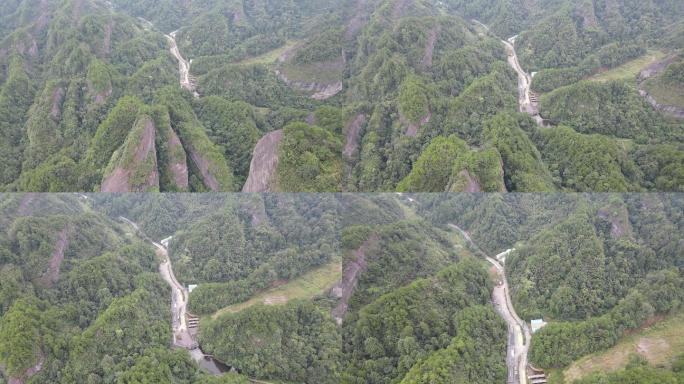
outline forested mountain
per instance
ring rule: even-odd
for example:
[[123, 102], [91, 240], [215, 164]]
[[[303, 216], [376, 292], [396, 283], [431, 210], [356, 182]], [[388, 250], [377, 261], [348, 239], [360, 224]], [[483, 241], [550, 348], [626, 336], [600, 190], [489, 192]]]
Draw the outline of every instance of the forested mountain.
[[168, 288], [156, 272], [157, 263], [153, 249], [148, 245], [128, 237], [119, 225], [105, 216], [91, 210], [81, 197], [63, 195], [0, 195], [3, 226], [0, 235], [0, 369], [9, 382], [56, 383], [140, 382], [144, 376], [153, 382], [202, 383], [202, 375], [187, 354], [169, 349], [168, 344], [171, 337], [166, 300], [159, 299], [170, 294]]
[[[504, 383], [512, 374], [509, 340], [514, 339], [496, 293], [503, 289], [496, 262], [482, 257], [515, 248], [501, 258], [513, 308], [525, 322], [540, 317], [550, 323], [530, 337], [529, 363], [544, 369], [562, 369], [587, 354], [603, 352], [642, 327], [682, 313], [684, 199], [675, 194], [173, 194], [110, 195], [12, 194], [0, 196], [0, 375], [24, 383], [246, 382], [248, 378], [279, 382], [314, 383]], [[623, 376], [676, 378], [681, 370], [674, 348], [661, 368], [634, 362], [623, 371], [602, 378], [585, 375], [584, 380], [619, 380]], [[239, 371], [217, 379], [206, 374], [206, 355]]]
[[[8, 191], [437, 191], [681, 191], [684, 102], [681, 96], [682, 3], [678, 1], [460, 0], [257, 1], [251, 0], [157, 1], [11, 0], [0, 7], [0, 133], [1, 189]], [[538, 126], [522, 114], [516, 101], [518, 76], [508, 63], [507, 49], [501, 40], [519, 34], [514, 44], [523, 68], [531, 73], [532, 90], [542, 94], [538, 111], [552, 128]], [[593, 75], [619, 71], [599, 83]]]
[[[542, 317], [551, 323], [532, 337], [529, 361], [538, 368], [562, 368], [585, 355], [609, 348], [624, 336], [669, 314], [681, 313], [684, 285], [682, 249], [683, 201], [680, 195], [625, 194], [621, 195], [592, 194], [492, 195], [417, 195], [419, 211], [435, 223], [454, 223], [468, 230], [474, 240], [491, 255], [515, 246], [515, 251], [506, 257], [506, 266], [513, 304], [521, 317], [528, 320]], [[651, 374], [648, 369], [630, 374]]]

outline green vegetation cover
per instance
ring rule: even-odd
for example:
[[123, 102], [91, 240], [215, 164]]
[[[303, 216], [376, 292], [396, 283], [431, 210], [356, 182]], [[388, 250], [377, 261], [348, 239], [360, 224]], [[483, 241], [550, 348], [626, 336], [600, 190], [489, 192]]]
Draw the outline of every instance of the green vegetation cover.
[[[369, 192], [408, 190], [420, 192], [473, 190], [523, 192], [558, 191], [683, 191], [681, 154], [683, 150], [682, 45], [684, 7], [678, 1], [462, 0], [390, 0], [298, 1], [208, 0], [197, 2], [111, 0], [60, 0], [38, 5], [34, 0], [11, 0], [0, 9], [0, 125], [0, 191], [92, 192], [109, 189], [108, 164], [116, 165], [137, 120], [144, 114], [155, 119], [155, 165], [145, 162], [133, 165], [132, 173], [159, 175], [158, 189], [120, 184], [124, 191], [152, 190], [164, 192], [248, 191], [261, 181], [272, 192], [354, 191]], [[472, 154], [446, 181], [442, 171], [426, 171], [426, 159], [435, 156], [432, 144], [447, 139], [464, 141]], [[602, 149], [600, 157], [583, 150], [575, 156], [561, 142], [549, 146], [548, 133], [563, 127], [592, 138], [563, 134], [562, 142], [575, 141]], [[530, 82], [532, 105], [520, 105], [519, 86]], [[512, 66], [514, 51], [525, 75], [523, 82]], [[515, 114], [527, 110], [538, 125]], [[281, 141], [267, 135], [287, 131]], [[559, 152], [568, 163], [559, 165]], [[504, 42], [510, 39], [513, 51]]]

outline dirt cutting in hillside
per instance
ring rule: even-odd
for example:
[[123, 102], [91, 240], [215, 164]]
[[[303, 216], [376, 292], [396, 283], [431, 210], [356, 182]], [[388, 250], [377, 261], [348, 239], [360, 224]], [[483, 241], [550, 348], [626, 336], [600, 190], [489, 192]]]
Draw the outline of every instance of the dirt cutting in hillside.
[[611, 223], [611, 238], [618, 239], [624, 237], [624, 236], [631, 237], [632, 231], [631, 223], [629, 221], [629, 214], [626, 207], [622, 206], [616, 211], [610, 208], [603, 208], [598, 211], [598, 216]]
[[51, 107], [50, 116], [53, 121], [58, 122], [60, 121], [62, 112], [62, 108], [65, 95], [65, 90], [61, 87], [56, 87], [53, 92], [51, 100], [52, 105]]
[[270, 192], [274, 182], [279, 159], [279, 145], [283, 138], [283, 130], [277, 130], [266, 135], [259, 140], [254, 150], [250, 166], [250, 170], [248, 178], [241, 192], [253, 193], [260, 192]]
[[346, 28], [344, 36], [345, 36], [345, 40], [349, 41], [353, 39], [358, 33], [367, 23], [367, 18], [365, 8], [367, 4], [367, 0], [357, 0], [356, 3], [353, 16], [350, 20]]
[[361, 131], [367, 121], [367, 116], [364, 114], [359, 114], [346, 126], [346, 141], [343, 153], [347, 158], [351, 159], [354, 154], [358, 148], [360, 139]]
[[32, 212], [32, 206], [34, 201], [38, 194], [32, 193], [28, 193], [22, 197], [22, 199], [16, 212], [16, 216], [21, 217], [30, 215]]
[[439, 26], [436, 26], [431, 29], [426, 45], [423, 57], [421, 61], [422, 66], [427, 69], [431, 68], [433, 64], [433, 59], [435, 46], [440, 32]]
[[426, 125], [431, 121], [432, 116], [432, 112], [428, 111], [426, 115], [417, 123], [414, 123], [408, 120], [401, 112], [399, 113], [400, 121], [403, 126], [407, 126], [405, 133], [406, 136], [412, 137], [416, 137], [420, 129], [421, 128]]
[[64, 254], [69, 242], [69, 234], [71, 230], [69, 224], [66, 224], [59, 234], [55, 244], [53, 250], [48, 266], [47, 270], [44, 275], [40, 278], [40, 282], [47, 287], [52, 287], [59, 279], [61, 265], [64, 259]]
[[44, 354], [40, 351], [40, 355], [36, 364], [25, 371], [24, 374], [19, 377], [9, 377], [6, 375], [4, 367], [0, 366], [0, 373], [6, 377], [7, 377], [7, 384], [23, 384], [33, 376], [39, 372], [42, 368], [45, 362], [45, 358]]
[[365, 256], [367, 250], [379, 241], [378, 235], [373, 235], [366, 240], [357, 250], [353, 251], [353, 259], [344, 266], [342, 280], [332, 290], [333, 294], [340, 299], [340, 303], [332, 310], [332, 314], [338, 325], [341, 325], [348, 309], [348, 303], [357, 285], [360, 275], [364, 272], [367, 267]]

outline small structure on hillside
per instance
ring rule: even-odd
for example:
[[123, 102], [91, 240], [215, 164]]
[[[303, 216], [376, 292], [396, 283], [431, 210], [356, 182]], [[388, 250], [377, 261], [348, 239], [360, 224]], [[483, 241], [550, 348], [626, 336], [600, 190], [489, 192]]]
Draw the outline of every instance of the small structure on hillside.
[[188, 292], [190, 293], [196, 288], [197, 288], [198, 285], [196, 284], [192, 284], [188, 285]]
[[169, 237], [162, 240], [159, 242], [166, 248], [168, 248], [170, 240], [174, 237], [173, 236], [169, 236]]
[[531, 320], [531, 327], [532, 333], [536, 333], [539, 329], [543, 328], [543, 327], [548, 324], [542, 319], [535, 319]]

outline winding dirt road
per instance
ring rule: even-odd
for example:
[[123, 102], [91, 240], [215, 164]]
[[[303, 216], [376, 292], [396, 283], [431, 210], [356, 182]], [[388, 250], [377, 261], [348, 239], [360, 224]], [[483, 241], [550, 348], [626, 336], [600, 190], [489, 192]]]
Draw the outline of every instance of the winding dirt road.
[[531, 332], [528, 326], [517, 314], [512, 303], [510, 296], [510, 292], [504, 268], [505, 257], [514, 250], [510, 249], [493, 258], [489, 256], [476, 245], [468, 233], [459, 227], [453, 224], [449, 224], [449, 227], [458, 230], [461, 234], [474, 249], [478, 253], [494, 266], [502, 280], [500, 284], [495, 287], [492, 296], [492, 301], [497, 312], [501, 315], [508, 325], [508, 340], [507, 357], [508, 375], [507, 384], [527, 384], [527, 376], [528, 354], [531, 337]]
[[[185, 59], [182, 55], [177, 44], [176, 37], [178, 30], [164, 35], [170, 44], [170, 53], [178, 60], [180, 77], [179, 81], [182, 88], [192, 92], [195, 97], [199, 97], [199, 93], [196, 91], [195, 82], [190, 73], [191, 62]], [[146, 30], [150, 30], [154, 29], [154, 24], [150, 21], [141, 17], [137, 17], [143, 24], [143, 28]]]
[[160, 273], [164, 279], [172, 289], [172, 307], [173, 321], [174, 345], [189, 349], [197, 348], [197, 344], [193, 339], [188, 330], [186, 317], [189, 292], [177, 280], [173, 271], [169, 257], [167, 248], [156, 242], [151, 242], [158, 250], [157, 254], [162, 258], [159, 268]]
[[[531, 85], [533, 76], [525, 71], [520, 64], [515, 47], [515, 42], [518, 36], [517, 35], [505, 40], [501, 40], [505, 46], [508, 57], [508, 63], [514, 70], [518, 76], [519, 106], [520, 112], [529, 114], [540, 126], [544, 125], [543, 119], [540, 115], [537, 103], [532, 101]], [[474, 19], [471, 21], [485, 28], [489, 32], [490, 30], [488, 26]]]
[[194, 81], [190, 75], [190, 67], [191, 63], [184, 58], [180, 52], [176, 40], [176, 36], [179, 31], [175, 31], [165, 36], [171, 45], [170, 51], [179, 63], [180, 83], [181, 87], [193, 93], [194, 97], [199, 97], [199, 95], [196, 91]]
[[[139, 226], [134, 222], [122, 216], [119, 219], [134, 228], [137, 233], [156, 247], [157, 251], [157, 255], [161, 258], [161, 262], [159, 266], [159, 271], [163, 279], [168, 283], [172, 290], [172, 303], [171, 307], [172, 319], [173, 345], [188, 350], [194, 361], [203, 369], [209, 373], [217, 375], [221, 374], [227, 370], [221, 367], [210, 357], [205, 354], [200, 348], [193, 334], [190, 330], [187, 323], [187, 308], [189, 296], [188, 290], [176, 279], [170, 259], [168, 255], [168, 249], [163, 245], [152, 240], [140, 230]], [[167, 238], [166, 242], [172, 238]]]

